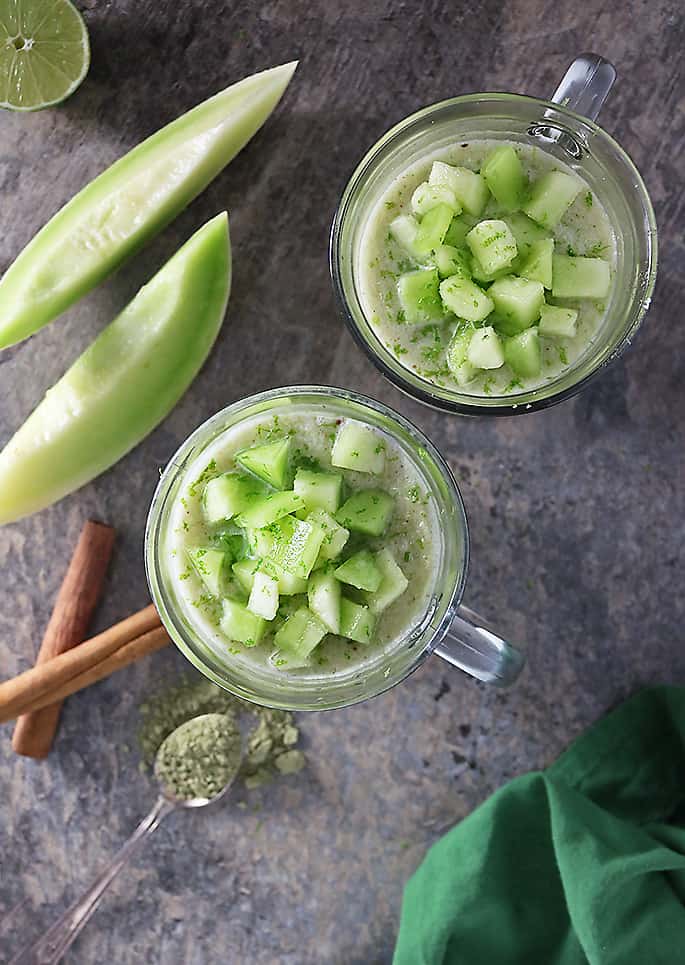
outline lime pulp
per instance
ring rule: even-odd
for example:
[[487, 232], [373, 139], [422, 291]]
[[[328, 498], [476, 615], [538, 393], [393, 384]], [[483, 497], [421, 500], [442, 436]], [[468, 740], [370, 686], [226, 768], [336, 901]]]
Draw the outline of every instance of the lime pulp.
[[87, 29], [82, 17], [69, 0], [0, 0], [0, 107], [18, 111], [34, 111], [59, 103], [75, 91], [86, 75], [91, 60]]

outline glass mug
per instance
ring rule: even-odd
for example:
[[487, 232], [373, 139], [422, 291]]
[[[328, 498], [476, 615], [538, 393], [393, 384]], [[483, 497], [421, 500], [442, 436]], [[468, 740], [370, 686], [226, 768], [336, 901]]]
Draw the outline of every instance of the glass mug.
[[[321, 710], [347, 706], [382, 693], [404, 679], [433, 653], [480, 680], [502, 686], [512, 684], [524, 666], [523, 654], [488, 628], [484, 621], [461, 603], [468, 569], [469, 537], [464, 505], [453, 474], [431, 442], [407, 420], [379, 402], [345, 390], [311, 385], [275, 389], [235, 402], [205, 422], [181, 446], [163, 472], [152, 501], [145, 534], [146, 571], [153, 600], [170, 637], [196, 668], [217, 684], [237, 696], [262, 705], [291, 710]], [[201, 628], [188, 619], [170, 576], [170, 511], [185, 482], [198, 471], [198, 459], [225, 430], [259, 414], [267, 417], [293, 410], [294, 405], [309, 411], [325, 406], [326, 415], [358, 419], [388, 434], [409, 458], [432, 498], [441, 522], [435, 581], [428, 608], [419, 623], [412, 627], [386, 651], [374, 651], [367, 662], [333, 674], [318, 671], [285, 673], [269, 666], [231, 662], [226, 648], [202, 636]]]
[[[550, 101], [506, 93], [484, 93], [457, 97], [429, 106], [405, 119], [385, 134], [364, 157], [347, 184], [333, 222], [330, 243], [330, 267], [334, 288], [344, 317], [354, 337], [374, 363], [394, 385], [417, 400], [447, 412], [474, 415], [508, 415], [541, 409], [573, 396], [630, 344], [649, 305], [656, 277], [657, 231], [653, 209], [644, 183], [626, 152], [594, 122], [616, 77], [612, 64], [593, 54], [583, 54], [573, 62]], [[365, 315], [357, 286], [358, 262], [367, 221], [376, 204], [397, 176], [415, 163], [449, 145], [476, 139], [504, 140], [539, 147], [577, 171], [602, 202], [616, 234], [617, 262], [612, 294], [606, 317], [596, 338], [576, 362], [545, 385], [500, 396], [470, 395], [457, 388], [439, 387], [402, 365], [377, 337]]]

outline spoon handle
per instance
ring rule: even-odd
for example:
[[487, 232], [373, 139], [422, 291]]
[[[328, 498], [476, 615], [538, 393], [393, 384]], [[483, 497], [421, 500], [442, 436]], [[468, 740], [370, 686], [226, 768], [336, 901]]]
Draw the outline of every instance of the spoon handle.
[[177, 805], [160, 796], [151, 811], [141, 822], [107, 867], [80, 899], [75, 902], [33, 945], [21, 952], [11, 961], [10, 965], [56, 965], [73, 942], [97, 907], [105, 891], [130, 858], [161, 822]]

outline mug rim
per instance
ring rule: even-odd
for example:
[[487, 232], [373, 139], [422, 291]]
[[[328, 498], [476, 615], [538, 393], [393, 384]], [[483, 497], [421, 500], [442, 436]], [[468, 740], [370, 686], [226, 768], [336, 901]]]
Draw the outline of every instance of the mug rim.
[[[637, 333], [651, 304], [658, 268], [658, 230], [653, 206], [643, 178], [627, 152], [608, 132], [594, 121], [554, 101], [523, 94], [501, 91], [483, 91], [447, 98], [419, 109], [393, 125], [372, 144], [359, 161], [346, 183], [336, 209], [329, 234], [329, 271], [339, 311], [355, 342], [387, 380], [404, 394], [435, 410], [459, 415], [507, 417], [541, 411], [575, 396], [592, 380], [623, 354]], [[648, 278], [632, 323], [609, 354], [573, 384], [543, 397], [517, 401], [517, 396], [503, 397], [501, 402], [494, 401], [487, 405], [479, 402], [463, 402], [456, 398], [445, 398], [431, 391], [427, 380], [417, 378], [415, 383], [387, 363], [364, 336], [350, 308], [342, 279], [340, 238], [351, 196], [372, 166], [393, 141], [418, 122], [442, 110], [464, 104], [477, 103], [486, 99], [504, 102], [518, 102], [553, 110], [602, 139], [616, 152], [634, 179], [648, 227], [645, 233], [649, 270]]]
[[[246, 701], [270, 708], [294, 711], [324, 711], [350, 706], [380, 695], [405, 680], [430, 656], [445, 635], [463, 598], [470, 562], [470, 538], [467, 515], [462, 495], [450, 466], [437, 448], [421, 429], [403, 415], [384, 403], [358, 392], [338, 387], [317, 385], [297, 385], [272, 388], [234, 401], [204, 421], [185, 439], [168, 460], [155, 489], [148, 513], [144, 538], [145, 569], [148, 587], [163, 624], [174, 644], [196, 669], [221, 688]], [[163, 579], [160, 546], [163, 513], [175, 481], [187, 468], [184, 461], [207, 432], [224, 422], [226, 416], [252, 409], [255, 405], [291, 395], [341, 399], [361, 405], [398, 424], [416, 444], [428, 453], [448, 488], [451, 501], [457, 515], [462, 534], [463, 556], [459, 573], [454, 585], [444, 591], [446, 598], [437, 626], [431, 626], [436, 612], [434, 606], [422, 614], [420, 623], [409, 632], [429, 637], [400, 671], [366, 693], [356, 692], [349, 697], [335, 698], [327, 703], [298, 703], [296, 699], [273, 701], [249, 690], [215, 671], [200, 655], [203, 648], [193, 646], [176, 615]], [[197, 454], [205, 449], [217, 436], [210, 435]], [[439, 570], [435, 585], [439, 586]], [[239, 424], [240, 417], [231, 424]]]

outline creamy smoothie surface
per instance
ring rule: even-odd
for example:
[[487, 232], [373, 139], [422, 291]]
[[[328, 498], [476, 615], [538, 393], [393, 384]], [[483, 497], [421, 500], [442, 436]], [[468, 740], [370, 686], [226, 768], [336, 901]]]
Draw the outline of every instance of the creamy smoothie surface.
[[513, 142], [477, 140], [456, 145], [421, 159], [395, 179], [369, 213], [356, 254], [354, 272], [360, 304], [376, 336], [402, 365], [429, 383], [477, 396], [504, 395], [535, 389], [552, 381], [592, 349], [610, 305], [616, 261], [616, 238], [602, 202], [578, 174], [541, 149]]
[[275, 673], [320, 676], [361, 668], [391, 652], [425, 618], [435, 588], [442, 550], [439, 512], [419, 460], [387, 433], [358, 420], [342, 417], [334, 404], [295, 403], [286, 410], [248, 417], [216, 438], [188, 467], [171, 512], [164, 542], [170, 580], [184, 620], [226, 665], [259, 666]]

